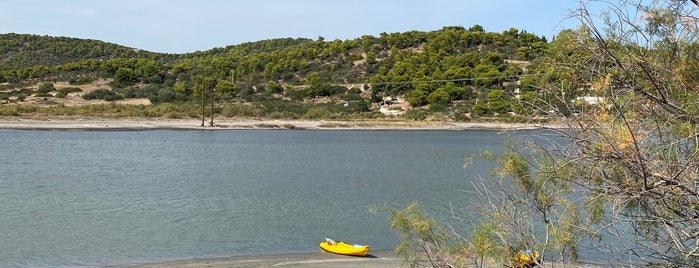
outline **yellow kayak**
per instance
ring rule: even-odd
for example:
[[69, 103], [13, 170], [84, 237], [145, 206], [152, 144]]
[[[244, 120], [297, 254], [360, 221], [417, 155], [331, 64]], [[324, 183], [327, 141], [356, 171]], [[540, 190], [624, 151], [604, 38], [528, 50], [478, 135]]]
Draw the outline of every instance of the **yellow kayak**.
[[540, 256], [538, 251], [534, 250], [524, 250], [526, 251], [521, 251], [516, 254], [514, 258], [514, 267], [519, 267], [517, 268], [526, 267], [531, 267], [535, 266], [541, 262]]
[[320, 243], [320, 247], [323, 251], [337, 254], [357, 256], [366, 256], [370, 250], [370, 246], [353, 244], [349, 244], [344, 242], [331, 240], [326, 238], [326, 241]]

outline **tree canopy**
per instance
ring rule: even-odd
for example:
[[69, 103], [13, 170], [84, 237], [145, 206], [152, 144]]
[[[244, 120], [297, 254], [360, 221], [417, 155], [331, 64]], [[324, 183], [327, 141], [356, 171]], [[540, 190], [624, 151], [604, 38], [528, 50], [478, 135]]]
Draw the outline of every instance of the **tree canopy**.
[[[412, 31], [401, 33], [381, 33], [378, 37], [367, 35], [351, 40], [336, 40], [328, 41], [321, 37], [316, 40], [297, 38], [284, 38], [258, 41], [204, 51], [177, 55], [148, 52], [95, 40], [18, 34], [0, 34], [0, 82], [7, 82], [18, 87], [27, 83], [46, 81], [67, 81], [73, 83], [82, 80], [110, 79], [113, 91], [128, 88], [139, 91], [149, 85], [180, 93], [179, 98], [165, 98], [172, 101], [197, 101], [195, 76], [214, 80], [213, 85], [222, 87], [217, 93], [222, 101], [238, 99], [253, 101], [296, 96], [294, 91], [301, 91], [304, 99], [323, 97], [343, 99], [349, 88], [359, 86], [367, 101], [378, 102], [383, 97], [407, 97], [412, 105], [438, 104], [450, 106], [457, 100], [469, 106], [481, 99], [486, 100], [486, 96], [492, 89], [504, 89], [507, 95], [513, 95], [515, 82], [527, 72], [519, 62], [528, 62], [543, 56], [548, 45], [546, 39], [515, 28], [500, 33], [488, 32], [477, 25], [468, 29], [461, 27], [447, 27], [431, 32]], [[154, 97], [160, 91], [149, 90]], [[263, 90], [271, 86], [274, 91]]]

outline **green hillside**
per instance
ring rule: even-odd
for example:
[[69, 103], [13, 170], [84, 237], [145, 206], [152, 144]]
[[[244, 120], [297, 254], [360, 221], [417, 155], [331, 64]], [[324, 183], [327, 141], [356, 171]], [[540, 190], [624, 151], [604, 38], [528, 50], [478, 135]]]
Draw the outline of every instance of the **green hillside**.
[[[190, 106], [196, 107], [202, 96], [215, 87], [218, 112], [226, 116], [332, 117], [336, 118], [345, 116], [376, 117], [378, 104], [387, 97], [405, 99], [413, 107], [431, 108], [407, 112], [403, 106], [399, 112], [420, 119], [429, 114], [439, 113], [439, 117], [465, 120], [475, 116], [489, 116], [506, 113], [512, 109], [508, 99], [516, 94], [517, 84], [529, 64], [544, 54], [548, 45], [546, 39], [515, 28], [501, 33], [487, 32], [480, 26], [469, 27], [445, 27], [439, 30], [427, 32], [382, 33], [379, 37], [367, 35], [351, 40], [326, 40], [320, 36], [317, 40], [287, 38], [258, 41], [198, 52], [177, 55], [148, 52], [95, 40], [16, 34], [0, 34], [0, 83], [0, 103], [21, 104], [24, 98], [40, 92], [31, 90], [39, 83], [67, 82], [77, 84], [100, 80], [110, 81], [109, 86], [83, 97], [116, 100], [124, 98], [149, 98], [152, 104], [171, 103], [170, 107]], [[41, 93], [44, 98], [56, 97], [49, 86]], [[190, 111], [181, 116], [194, 116]]]
[[82, 60], [93, 59], [134, 58], [142, 57], [149, 58], [164, 58], [162, 54], [152, 53], [105, 42], [97, 40], [92, 40], [63, 37], [57, 37], [33, 35], [11, 33], [9, 34], [0, 34], [0, 66], [4, 70], [16, 68], [24, 68], [38, 66], [53, 66]]

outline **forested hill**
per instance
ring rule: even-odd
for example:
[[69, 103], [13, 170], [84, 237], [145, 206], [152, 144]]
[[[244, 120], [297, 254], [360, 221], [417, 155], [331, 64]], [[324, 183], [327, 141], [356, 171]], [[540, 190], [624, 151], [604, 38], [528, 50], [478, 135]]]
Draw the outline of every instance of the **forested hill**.
[[137, 57], [154, 58], [165, 55], [140, 50], [119, 45], [96, 40], [23, 34], [10, 33], [8, 34], [0, 34], [0, 65], [2, 69], [32, 67], [39, 65], [50, 66], [90, 59], [136, 58]]
[[[426, 104], [442, 104], [448, 106], [455, 101], [474, 103], [494, 89], [512, 91], [511, 87], [525, 71], [528, 63], [544, 54], [548, 45], [546, 39], [515, 28], [499, 33], [486, 31], [479, 24], [469, 28], [459, 27], [447, 27], [434, 31], [412, 31], [400, 33], [383, 33], [378, 36], [365, 35], [351, 40], [336, 40], [293, 38], [272, 39], [177, 55], [148, 52], [95, 40], [16, 34], [0, 34], [0, 83], [8, 81], [11, 86], [44, 81], [81, 81], [100, 78], [112, 81], [110, 89], [126, 98], [135, 96], [151, 98], [152, 102], [179, 102], [196, 101], [201, 88], [216, 88], [220, 100], [244, 100], [257, 102], [273, 98], [304, 100], [327, 96], [355, 102], [372, 94], [368, 101], [376, 102], [387, 96], [403, 96], [414, 106]], [[347, 91], [357, 85], [364, 85], [356, 91]], [[423, 83], [426, 81], [446, 81], [442, 83]]]

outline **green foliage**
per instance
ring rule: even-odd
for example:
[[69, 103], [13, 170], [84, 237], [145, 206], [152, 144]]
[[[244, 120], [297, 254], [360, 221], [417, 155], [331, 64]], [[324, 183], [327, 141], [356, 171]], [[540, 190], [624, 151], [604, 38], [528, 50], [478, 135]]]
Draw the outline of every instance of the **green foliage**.
[[281, 84], [271, 81], [267, 83], [267, 92], [273, 94], [279, 94], [283, 93], [284, 89], [284, 88]]
[[[56, 37], [10, 33], [8, 34], [0, 34], [0, 65], [15, 68], [22, 68], [40, 65], [48, 66], [73, 62], [88, 59], [123, 58], [142, 56], [158, 56], [158, 54], [144, 51], [137, 51], [131, 48], [126, 47], [95, 40], [91, 40], [63, 37]], [[166, 55], [162, 55], [164, 59]]]
[[441, 112], [447, 112], [448, 108], [444, 104], [438, 103], [434, 103], [436, 104], [431, 104], [429, 110], [434, 113]]
[[427, 96], [428, 103], [432, 105], [437, 104], [441, 105], [445, 105], [451, 102], [451, 98], [448, 91], [444, 88], [440, 88], [435, 91], [431, 93]]
[[288, 97], [292, 100], [294, 100], [298, 101], [303, 100], [304, 96], [304, 92], [303, 90], [287, 89], [285, 95]]
[[222, 115], [228, 117], [260, 117], [265, 116], [264, 110], [259, 107], [240, 104], [231, 104], [223, 107], [222, 111]]
[[501, 114], [507, 113], [509, 110], [509, 103], [505, 95], [505, 91], [501, 90], [492, 90], [488, 95], [488, 110], [491, 112]]
[[400, 116], [410, 120], [420, 121], [426, 119], [428, 112], [422, 109], [410, 109]]
[[466, 251], [463, 243], [457, 239], [450, 233], [446, 227], [440, 224], [433, 218], [425, 216], [422, 211], [416, 203], [412, 203], [405, 208], [401, 210], [386, 206], [382, 208], [390, 213], [391, 217], [391, 227], [400, 235], [400, 241], [396, 249], [396, 253], [402, 258], [404, 263], [410, 267], [422, 267], [426, 266], [439, 267], [456, 267], [465, 265], [468, 260], [464, 254]]
[[92, 91], [83, 95], [82, 97], [87, 100], [94, 99], [102, 99], [108, 101], [123, 99], [123, 96], [112, 91], [107, 89], [99, 89]]
[[117, 70], [114, 76], [114, 82], [120, 85], [123, 84], [132, 83], [136, 81], [137, 76], [133, 69], [121, 67]]
[[479, 102], [474, 105], [472, 110], [472, 114], [477, 117], [493, 115], [488, 104], [483, 102]]
[[55, 90], [54, 85], [53, 83], [44, 82], [39, 84], [37, 92], [40, 93], [48, 93]]
[[474, 227], [472, 238], [467, 249], [477, 258], [477, 263], [480, 267], [484, 267], [487, 259], [495, 259], [503, 262], [503, 256], [509, 255], [509, 252], [501, 245], [498, 237], [496, 225], [492, 222], [483, 222], [481, 225]]
[[474, 227], [470, 242], [470, 250], [480, 258], [482, 264], [485, 257], [506, 265], [511, 265], [513, 258], [517, 253], [526, 249], [535, 249], [543, 255], [548, 251], [558, 256], [559, 261], [571, 260], [576, 261], [578, 257], [578, 243], [584, 238], [594, 237], [593, 222], [585, 215], [590, 215], [571, 183], [567, 178], [570, 174], [570, 169], [543, 148], [532, 142], [537, 137], [528, 137], [519, 144], [510, 143], [504, 153], [499, 154], [487, 152], [480, 155], [484, 160], [495, 161], [498, 165], [492, 170], [493, 178], [481, 180], [474, 184], [482, 200], [480, 209], [483, 213], [483, 220], [480, 225]]
[[317, 120], [328, 119], [334, 116], [333, 115], [332, 113], [331, 113], [326, 109], [322, 107], [317, 107], [319, 108], [313, 108], [309, 109], [307, 113], [302, 117], [305, 119]]
[[[604, 26], [588, 23], [578, 29], [562, 32], [551, 45], [544, 64], [539, 68], [545, 71], [536, 86], [549, 93], [545, 102], [553, 104], [549, 109], [565, 115], [574, 110], [576, 114], [565, 119], [567, 130], [560, 133], [567, 142], [573, 145], [570, 150], [560, 153], [560, 168], [568, 170], [567, 178], [579, 186], [578, 193], [588, 205], [583, 208], [591, 211], [571, 210], [581, 218], [601, 225], [596, 232], [605, 238], [595, 242], [596, 247], [606, 247], [610, 255], [619, 259], [635, 258], [654, 267], [692, 267], [699, 263], [699, 220], [695, 208], [699, 205], [697, 189], [697, 129], [698, 117], [696, 102], [699, 98], [696, 91], [697, 29], [688, 17], [696, 17], [697, 4], [693, 1], [669, 1], [637, 2], [615, 1], [607, 6], [609, 11], [602, 22]], [[604, 97], [604, 104], [580, 106], [573, 103], [578, 92], [588, 95]], [[582, 11], [580, 21], [591, 22], [594, 15]], [[563, 242], [571, 240], [567, 235], [554, 233], [554, 238]], [[611, 246], [602, 243], [607, 239], [622, 242]], [[575, 226], [580, 221], [572, 216], [568, 221]], [[645, 14], [639, 19], [634, 15]]]
[[[72, 84], [84, 84], [103, 79], [108, 80], [117, 94], [106, 98], [148, 98], [154, 103], [162, 102], [197, 103], [212, 88], [217, 88], [217, 100], [228, 102], [232, 101], [263, 102], [276, 98], [313, 101], [316, 97], [340, 99], [359, 105], [346, 110], [325, 106], [307, 115], [308, 109], [302, 113], [274, 110], [276, 115], [291, 114], [295, 116], [318, 117], [322, 108], [331, 114], [322, 117], [341, 117], [353, 114], [368, 112], [372, 102], [379, 102], [385, 97], [405, 97], [414, 107], [429, 104], [450, 107], [453, 101], [473, 98], [478, 93], [485, 94], [492, 88], [504, 87], [504, 83], [514, 83], [513, 78], [502, 78], [503, 75], [522, 74], [522, 69], [509, 63], [511, 59], [532, 60], [548, 47], [545, 40], [516, 29], [500, 33], [487, 33], [480, 26], [467, 29], [460, 27], [449, 27], [429, 32], [411, 31], [403, 33], [383, 33], [379, 37], [365, 36], [352, 40], [273, 39], [178, 55], [147, 52], [93, 40], [10, 34], [0, 34], [0, 82], [49, 81], [67, 81]], [[348, 91], [346, 84], [364, 84], [366, 88]], [[105, 98], [106, 92], [87, 94], [89, 98]], [[56, 97], [68, 96], [59, 92]]]
[[113, 91], [121, 95], [125, 98], [149, 98], [152, 96], [157, 96], [159, 92], [163, 87], [159, 85], [155, 84], [149, 84], [142, 87], [135, 86], [123, 88], [118, 88]]
[[157, 95], [157, 99], [159, 103], [170, 102], [176, 100], [176, 93], [174, 92], [170, 89], [166, 88], [163, 88], [159, 90]]
[[354, 54], [346, 57], [345, 56], [345, 61], [351, 62], [361, 60], [365, 58], [360, 54]]
[[426, 91], [419, 89], [417, 89], [406, 93], [406, 101], [412, 105], [415, 106], [420, 106], [426, 103], [429, 95]]
[[0, 105], [0, 116], [19, 116], [20, 114], [17, 110], [17, 105], [8, 106], [4, 106]]
[[44, 97], [42, 98], [51, 97], [55, 97], [52, 94], [48, 93], [38, 93], [33, 96], [38, 97]]
[[82, 92], [82, 89], [75, 87], [65, 87], [67, 88], [62, 88], [59, 90], [58, 91], [55, 96], [57, 98], [63, 98], [67, 97], [68, 94], [76, 92]]
[[469, 121], [472, 119], [471, 118], [468, 114], [469, 110], [470, 111], [469, 107], [462, 105], [458, 106], [455, 106], [453, 111], [454, 115], [454, 120], [459, 121]]

